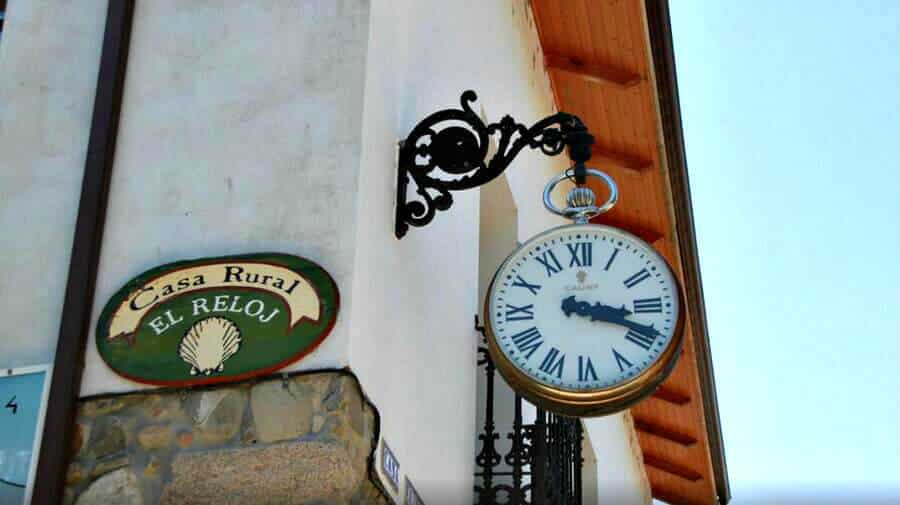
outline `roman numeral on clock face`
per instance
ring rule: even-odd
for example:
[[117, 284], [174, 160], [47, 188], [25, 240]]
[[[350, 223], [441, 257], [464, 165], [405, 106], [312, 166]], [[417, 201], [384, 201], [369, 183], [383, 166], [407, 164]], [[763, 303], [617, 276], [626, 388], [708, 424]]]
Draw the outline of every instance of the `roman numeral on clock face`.
[[543, 343], [542, 337], [539, 331], [535, 327], [531, 327], [511, 337], [518, 350], [524, 354], [528, 360]]
[[561, 379], [564, 365], [565, 355], [555, 348], [551, 348], [540, 365], [539, 369], [549, 375], [556, 375], [557, 379]]
[[506, 303], [506, 322], [514, 321], [529, 320], [534, 319], [533, 304], [529, 304], [521, 307], [519, 307]]
[[616, 362], [621, 372], [628, 368], [632, 366], [632, 363], [630, 362], [613, 348], [612, 351]]
[[598, 379], [596, 372], [591, 361], [590, 357], [578, 356], [578, 379], [580, 382], [593, 381], [597, 381]]
[[645, 269], [641, 269], [641, 270], [626, 279], [623, 283], [627, 288], [631, 288], [650, 277], [651, 274]]
[[658, 296], [657, 298], [643, 299], [637, 299], [633, 301], [634, 313], [658, 313], [662, 312], [662, 301]]
[[649, 350], [651, 346], [655, 340], [655, 335], [648, 335], [633, 329], [629, 329], [625, 336], [626, 340], [627, 340], [645, 349], [645, 350]]
[[541, 288], [541, 286], [536, 284], [532, 284], [526, 281], [520, 276], [516, 275], [516, 280], [513, 281], [512, 287], [520, 287], [528, 289], [532, 293], [530, 294], [536, 295]]
[[569, 267], [577, 266], [579, 267], [592, 266], [592, 242], [579, 242], [574, 244], [566, 244], [567, 247], [570, 254], [570, 258]]
[[612, 253], [606, 264], [604, 268], [605, 271], [608, 271], [613, 263], [620, 249], [616, 248]]
[[562, 267], [558, 260], [554, 254], [551, 250], [547, 250], [540, 255], [542, 256], [536, 256], [535, 259], [545, 267], [547, 272], [547, 276], [549, 277], [558, 272], [562, 270]]

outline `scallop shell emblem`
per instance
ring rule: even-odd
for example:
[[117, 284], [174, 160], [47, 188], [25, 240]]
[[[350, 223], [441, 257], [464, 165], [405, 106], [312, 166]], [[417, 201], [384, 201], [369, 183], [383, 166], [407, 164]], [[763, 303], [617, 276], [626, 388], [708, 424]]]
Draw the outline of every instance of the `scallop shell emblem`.
[[185, 334], [180, 343], [178, 351], [181, 358], [191, 366], [190, 375], [202, 374], [209, 375], [222, 372], [224, 368], [224, 362], [232, 356], [239, 350], [242, 339], [240, 330], [234, 322], [224, 317], [208, 317], [194, 323]]

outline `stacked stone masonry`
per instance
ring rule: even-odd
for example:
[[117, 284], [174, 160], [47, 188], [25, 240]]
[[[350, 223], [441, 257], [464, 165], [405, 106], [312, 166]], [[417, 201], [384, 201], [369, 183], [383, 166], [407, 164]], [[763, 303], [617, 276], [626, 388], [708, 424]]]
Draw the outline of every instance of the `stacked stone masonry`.
[[369, 461], [378, 438], [376, 410], [364, 399], [356, 378], [345, 372], [322, 372], [202, 389], [158, 391], [83, 400], [78, 410], [72, 459], [67, 473], [66, 505], [120, 504], [125, 505], [385, 505], [390, 502], [372, 480]]

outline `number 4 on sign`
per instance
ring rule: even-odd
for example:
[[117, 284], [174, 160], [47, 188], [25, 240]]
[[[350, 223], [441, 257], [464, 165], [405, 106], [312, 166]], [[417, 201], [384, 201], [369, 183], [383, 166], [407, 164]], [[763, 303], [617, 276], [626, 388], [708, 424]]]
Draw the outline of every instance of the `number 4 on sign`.
[[16, 402], [16, 396], [14, 396], [6, 403], [5, 407], [11, 410], [13, 415], [17, 414], [18, 405]]

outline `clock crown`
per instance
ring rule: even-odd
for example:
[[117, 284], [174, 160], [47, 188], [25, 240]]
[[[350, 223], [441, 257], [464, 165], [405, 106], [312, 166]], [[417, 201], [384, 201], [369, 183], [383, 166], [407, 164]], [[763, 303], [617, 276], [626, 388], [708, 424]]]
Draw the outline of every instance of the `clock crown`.
[[597, 201], [593, 191], [587, 187], [574, 187], [567, 193], [566, 201], [569, 207], [593, 207]]

